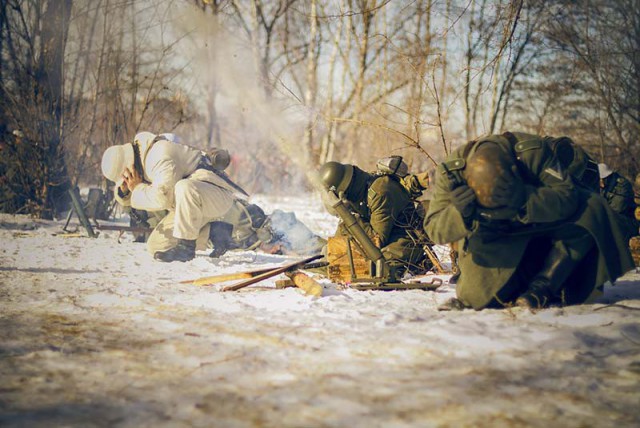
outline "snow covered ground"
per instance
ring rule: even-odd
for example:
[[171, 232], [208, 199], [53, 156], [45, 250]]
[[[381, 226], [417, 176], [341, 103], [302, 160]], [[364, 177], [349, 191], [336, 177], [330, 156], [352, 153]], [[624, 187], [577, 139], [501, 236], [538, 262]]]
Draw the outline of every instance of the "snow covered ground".
[[[275, 278], [237, 292], [220, 292], [219, 286], [205, 287], [178, 283], [182, 280], [282, 264], [291, 258], [248, 252], [231, 252], [216, 260], [201, 252], [192, 262], [165, 264], [153, 261], [143, 244], [133, 243], [129, 234], [118, 240], [118, 232], [104, 232], [96, 239], [60, 235], [63, 223], [34, 220], [21, 216], [0, 215], [0, 426], [4, 426], [247, 427], [422, 427], [435, 426], [632, 427], [640, 424], [640, 274], [630, 271], [595, 304], [544, 310], [534, 314], [520, 309], [450, 312], [437, 312], [437, 305], [456, 293], [448, 284], [437, 291], [362, 292], [342, 289], [323, 279], [324, 295], [319, 298], [307, 297], [298, 289], [275, 289]], [[263, 208], [292, 211], [315, 232], [326, 237], [332, 233], [337, 221], [324, 213], [316, 196], [301, 198], [253, 198]]]

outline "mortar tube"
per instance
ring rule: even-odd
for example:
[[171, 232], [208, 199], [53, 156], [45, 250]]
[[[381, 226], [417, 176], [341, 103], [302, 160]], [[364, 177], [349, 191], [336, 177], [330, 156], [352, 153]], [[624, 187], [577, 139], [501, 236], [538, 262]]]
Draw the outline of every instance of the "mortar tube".
[[389, 268], [383, 255], [379, 248], [373, 242], [369, 237], [356, 218], [342, 200], [338, 197], [334, 191], [328, 190], [328, 202], [332, 208], [342, 220], [345, 226], [354, 239], [359, 243], [366, 256], [373, 262], [376, 267], [375, 274], [377, 278], [382, 278], [389, 273]]

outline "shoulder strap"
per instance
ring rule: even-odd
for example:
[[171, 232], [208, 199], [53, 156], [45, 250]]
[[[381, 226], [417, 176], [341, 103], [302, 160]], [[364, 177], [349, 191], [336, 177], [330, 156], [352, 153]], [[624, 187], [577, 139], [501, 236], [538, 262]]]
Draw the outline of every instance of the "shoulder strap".
[[518, 141], [514, 146], [515, 152], [519, 154], [531, 150], [539, 149], [543, 146], [541, 140], [537, 139], [529, 140]]
[[460, 171], [465, 167], [466, 163], [464, 159], [460, 158], [456, 158], [446, 162], [442, 164], [444, 170], [443, 172], [453, 184], [455, 186], [462, 184], [464, 184], [464, 180]]
[[144, 171], [142, 163], [142, 159], [140, 151], [140, 147], [138, 143], [132, 142], [133, 151], [134, 155], [134, 168], [139, 176], [142, 178], [143, 182], [147, 183], [147, 182], [144, 177]]
[[450, 160], [443, 163], [443, 167], [448, 174], [448, 172], [457, 171], [465, 168], [466, 164], [466, 163], [465, 159], [461, 158], [456, 158], [451, 160]]
[[142, 164], [143, 160], [147, 158], [146, 157], [150, 149], [154, 146], [156, 142], [164, 140], [168, 140], [167, 138], [162, 135], [157, 135], [148, 145], [146, 149], [144, 154], [141, 153], [140, 148], [140, 144], [135, 140], [130, 144], [132, 144], [134, 149], [134, 153], [137, 153], [140, 160], [140, 164], [142, 167]]

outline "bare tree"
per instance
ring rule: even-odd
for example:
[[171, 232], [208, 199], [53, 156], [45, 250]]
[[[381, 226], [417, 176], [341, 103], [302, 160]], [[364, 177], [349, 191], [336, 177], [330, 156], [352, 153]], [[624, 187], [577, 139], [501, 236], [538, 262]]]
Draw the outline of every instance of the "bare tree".
[[62, 1], [36, 0], [28, 2], [16, 0], [0, 4], [0, 53], [2, 57], [0, 114], [5, 129], [14, 133], [6, 136], [0, 160], [5, 176], [1, 184], [2, 210], [28, 213], [49, 218], [62, 209], [67, 187], [81, 182], [94, 184], [100, 181], [101, 175], [97, 167], [103, 151], [108, 145], [126, 143], [138, 130], [169, 131], [189, 119], [190, 107], [180, 92], [171, 90], [175, 77], [182, 72], [169, 64], [176, 40], [163, 40], [163, 26], [167, 26], [170, 1], [144, 5], [133, 1], [97, 0], [66, 0]]
[[579, 116], [588, 126], [590, 140], [598, 140], [601, 160], [610, 162], [634, 177], [640, 169], [640, 160], [637, 155], [640, 132], [640, 58], [640, 3], [632, 0], [623, 0], [615, 2], [593, 1], [576, 3], [560, 1], [548, 8], [551, 19], [548, 26], [548, 38], [558, 49], [558, 56], [570, 56], [576, 66], [570, 71], [578, 74], [584, 83], [581, 88], [583, 99], [592, 98], [595, 102], [590, 105], [583, 105]]
[[[334, 159], [366, 165], [391, 152], [401, 154], [416, 168], [429, 168], [464, 139], [507, 129], [571, 135], [603, 159], [634, 175], [638, 171], [637, 142], [640, 135], [639, 67], [640, 13], [636, 0], [605, 1], [465, 0], [394, 2], [387, 0], [338, 0], [331, 2], [288, 0], [160, 0], [154, 3], [123, 0], [6, 1], [0, 3], [0, 127], [5, 136], [0, 154], [1, 184], [4, 209], [43, 213], [33, 208], [49, 201], [53, 189], [97, 180], [96, 168], [103, 150], [110, 144], [127, 142], [139, 130], [186, 132], [192, 141], [201, 137], [205, 144], [233, 148], [253, 192], [289, 187], [319, 163]], [[208, 45], [201, 66], [216, 66], [202, 87], [185, 87], [185, 73], [197, 60], [178, 48], [183, 36], [198, 29], [177, 26], [174, 11], [191, 4], [194, 15], [209, 19], [198, 25], [219, 29], [223, 43]], [[28, 159], [43, 159], [39, 178], [58, 171], [60, 177], [43, 179], [17, 173]]]
[[170, 89], [182, 69], [176, 69], [169, 65], [176, 41], [164, 41], [161, 35], [167, 24], [168, 4], [157, 3], [152, 9], [140, 9], [135, 2], [122, 3], [111, 0], [101, 0], [97, 2], [79, 2], [76, 10], [72, 32], [75, 41], [87, 39], [86, 45], [80, 44], [77, 50], [69, 53], [66, 61], [70, 64], [80, 64], [74, 73], [67, 76], [71, 83], [74, 125], [70, 142], [76, 154], [69, 164], [76, 166], [73, 176], [75, 181], [89, 178], [86, 173], [94, 171], [101, 154], [108, 145], [130, 142], [137, 131], [148, 130], [167, 133], [189, 119], [190, 110], [178, 91]]
[[24, 212], [50, 219], [63, 202], [69, 183], [64, 157], [64, 55], [72, 5], [72, 0], [58, 1], [41, 0], [28, 3], [17, 1], [2, 2], [0, 24], [1, 55], [5, 63], [2, 72], [0, 107], [5, 129], [13, 130], [13, 136], [5, 139], [5, 146], [0, 153], [0, 162], [4, 175], [0, 192], [0, 204], [3, 211]]

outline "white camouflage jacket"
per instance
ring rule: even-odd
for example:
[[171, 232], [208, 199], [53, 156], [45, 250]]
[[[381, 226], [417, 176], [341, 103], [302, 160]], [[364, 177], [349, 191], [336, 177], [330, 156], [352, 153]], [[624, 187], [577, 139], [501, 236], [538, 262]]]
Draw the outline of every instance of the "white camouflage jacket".
[[175, 209], [175, 200], [174, 189], [177, 182], [182, 179], [187, 178], [206, 182], [227, 190], [231, 193], [236, 192], [230, 185], [212, 171], [197, 168], [205, 154], [201, 151], [186, 145], [175, 142], [175, 138], [170, 134], [164, 139], [153, 142], [156, 135], [149, 132], [143, 132], [136, 135], [133, 143], [139, 146], [143, 169], [143, 183], [137, 185], [132, 192], [122, 195], [117, 185], [115, 189], [115, 199], [124, 206], [130, 206], [136, 209], [150, 211], [171, 210]]

